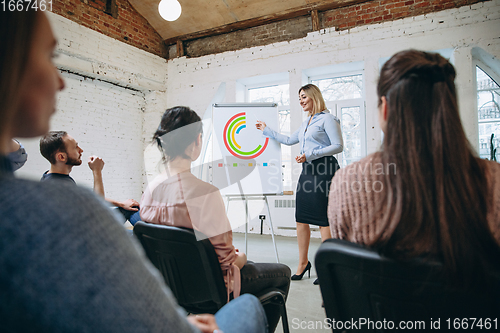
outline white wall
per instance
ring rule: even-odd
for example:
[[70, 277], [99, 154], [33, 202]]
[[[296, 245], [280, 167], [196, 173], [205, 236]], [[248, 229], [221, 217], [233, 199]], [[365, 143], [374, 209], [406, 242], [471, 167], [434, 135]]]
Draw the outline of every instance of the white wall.
[[[58, 42], [56, 65], [61, 71], [67, 87], [58, 95], [57, 110], [51, 121], [51, 130], [65, 130], [76, 139], [83, 150], [83, 164], [73, 169], [71, 175], [79, 185], [92, 187], [92, 174], [86, 163], [89, 155], [99, 155], [105, 162], [103, 176], [106, 196], [118, 200], [130, 198], [140, 200], [144, 183], [144, 162], [143, 153], [146, 135], [143, 131], [152, 132], [151, 126], [144, 125], [144, 115], [153, 113], [160, 114], [165, 106], [167, 70], [166, 60], [118, 41], [86, 28], [55, 14], [47, 13]], [[49, 163], [39, 153], [39, 138], [27, 140], [21, 140], [29, 154], [28, 161], [24, 167], [17, 172], [18, 176], [38, 179], [49, 167]]]
[[[236, 98], [235, 93], [236, 80], [243, 78], [274, 73], [289, 72], [291, 95], [303, 84], [303, 71], [309, 68], [360, 61], [364, 62], [364, 69], [366, 89], [367, 138], [369, 154], [379, 148], [381, 138], [377, 117], [377, 99], [375, 87], [378, 76], [380, 59], [387, 57], [401, 50], [412, 48], [430, 51], [444, 49], [453, 49], [452, 55], [458, 73], [456, 81], [462, 118], [466, 132], [470, 141], [477, 147], [477, 120], [475, 88], [473, 84], [473, 62], [471, 51], [473, 47], [479, 47], [499, 59], [500, 55], [500, 40], [497, 35], [500, 30], [500, 0], [491, 1], [416, 17], [366, 26], [339, 32], [329, 29], [311, 33], [302, 39], [190, 59], [184, 57], [168, 61], [168, 81], [167, 98], [170, 105], [188, 105], [201, 113], [206, 109], [221, 82], [226, 82], [226, 102], [234, 102]], [[273, 214], [274, 225], [293, 226], [294, 221], [290, 221], [289, 215], [282, 212]], [[301, 111], [298, 103], [291, 103], [292, 128], [298, 127]], [[252, 210], [253, 219], [251, 228], [260, 229], [260, 223], [257, 219], [261, 206]], [[244, 219], [244, 212], [239, 209], [230, 209], [230, 219]]]

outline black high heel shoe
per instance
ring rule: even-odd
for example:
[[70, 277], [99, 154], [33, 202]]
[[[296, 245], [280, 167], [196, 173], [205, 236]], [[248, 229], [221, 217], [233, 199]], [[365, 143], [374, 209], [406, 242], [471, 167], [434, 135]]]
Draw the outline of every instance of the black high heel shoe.
[[309, 278], [310, 278], [311, 263], [310, 264], [309, 260], [305, 268], [302, 272], [301, 274], [294, 274], [291, 278], [291, 280], [301, 280], [303, 276], [306, 272], [307, 270], [308, 274]]

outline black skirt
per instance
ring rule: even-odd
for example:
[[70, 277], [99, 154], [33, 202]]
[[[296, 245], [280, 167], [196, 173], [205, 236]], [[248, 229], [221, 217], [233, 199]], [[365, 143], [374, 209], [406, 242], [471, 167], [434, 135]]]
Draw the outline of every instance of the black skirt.
[[295, 214], [296, 222], [305, 223], [320, 226], [329, 226], [327, 215], [328, 197], [332, 178], [337, 170], [339, 169], [339, 165], [335, 157], [331, 156], [327, 156], [308, 162], [303, 163], [302, 172], [298, 181], [296, 195], [296, 210]]

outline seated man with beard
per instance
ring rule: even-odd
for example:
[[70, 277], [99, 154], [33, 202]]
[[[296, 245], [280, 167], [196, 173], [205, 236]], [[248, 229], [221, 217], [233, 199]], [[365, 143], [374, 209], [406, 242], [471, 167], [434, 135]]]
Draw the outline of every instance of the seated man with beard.
[[[42, 176], [41, 181], [62, 181], [77, 184], [69, 174], [74, 166], [78, 166], [82, 164], [81, 158], [83, 151], [79, 146], [76, 140], [64, 131], [51, 131], [40, 139], [40, 149], [41, 153], [51, 164], [50, 170], [46, 171]], [[140, 220], [139, 207], [139, 203], [133, 199], [129, 199], [122, 202], [105, 197], [102, 175], [102, 170], [104, 166], [104, 161], [100, 158], [92, 155], [89, 159], [88, 164], [93, 173], [94, 185], [94, 192], [104, 198], [114, 206], [116, 206], [125, 219], [130, 221], [133, 226], [136, 222]]]

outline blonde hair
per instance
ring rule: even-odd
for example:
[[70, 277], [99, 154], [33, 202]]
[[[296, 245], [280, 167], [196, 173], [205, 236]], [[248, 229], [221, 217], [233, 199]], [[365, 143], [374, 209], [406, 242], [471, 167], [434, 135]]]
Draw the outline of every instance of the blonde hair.
[[311, 98], [313, 102], [313, 107], [312, 111], [309, 111], [309, 115], [312, 116], [325, 110], [326, 110], [326, 105], [321, 92], [319, 88], [316, 85], [312, 84], [306, 84], [299, 89], [299, 96], [302, 90], [303, 91], [307, 97]]

